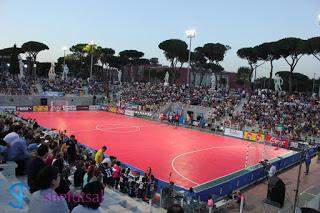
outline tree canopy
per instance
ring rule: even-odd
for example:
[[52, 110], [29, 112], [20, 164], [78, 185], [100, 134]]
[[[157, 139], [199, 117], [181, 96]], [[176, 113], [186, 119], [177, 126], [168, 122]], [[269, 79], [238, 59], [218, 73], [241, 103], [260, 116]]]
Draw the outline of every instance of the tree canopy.
[[292, 91], [292, 74], [297, 64], [303, 55], [307, 53], [305, 40], [304, 40], [297, 38], [292, 37], [290, 38], [285, 38], [278, 41], [276, 43], [279, 55], [284, 59], [289, 66], [290, 68], [289, 85], [289, 93], [293, 92]]
[[38, 53], [44, 50], [49, 50], [49, 47], [46, 45], [40, 42], [32, 41], [30, 41], [25, 43], [20, 47], [24, 50], [23, 51], [27, 53], [27, 55], [33, 59], [33, 61], [36, 61], [36, 56], [37, 58]]
[[188, 52], [188, 45], [184, 41], [177, 39], [168, 39], [170, 40], [166, 40], [160, 43], [158, 46], [163, 51], [166, 58], [166, 59], [170, 61], [172, 69], [173, 68], [175, 68], [178, 61], [184, 59], [186, 52]]
[[307, 54], [311, 54], [317, 59], [320, 61], [320, 37], [315, 37], [308, 39], [306, 42], [306, 52]]

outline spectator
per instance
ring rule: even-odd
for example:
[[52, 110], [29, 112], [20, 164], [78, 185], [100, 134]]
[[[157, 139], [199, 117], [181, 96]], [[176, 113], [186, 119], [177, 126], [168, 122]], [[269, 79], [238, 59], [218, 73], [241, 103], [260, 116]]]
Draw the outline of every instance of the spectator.
[[79, 161], [76, 166], [76, 170], [74, 174], [74, 186], [78, 188], [81, 188], [83, 185], [83, 180], [86, 173], [84, 166], [84, 165], [83, 161]]
[[80, 205], [79, 205], [72, 210], [72, 213], [102, 213], [104, 212], [102, 208], [100, 208], [100, 204], [103, 200], [104, 193], [104, 189], [103, 185], [99, 182], [98, 181], [94, 181], [94, 182], [89, 183], [85, 186], [83, 190], [83, 194], [84, 202]]
[[29, 212], [32, 213], [36, 212], [37, 213], [69, 213], [66, 201], [63, 197], [59, 197], [57, 193], [54, 190], [58, 187], [60, 183], [60, 179], [59, 172], [57, 168], [52, 166], [47, 166], [42, 169], [39, 173], [37, 177], [37, 181], [39, 188], [39, 190], [33, 193], [30, 200], [29, 208]]
[[57, 168], [58, 168], [60, 176], [60, 183], [59, 187], [56, 188], [55, 191], [58, 195], [65, 194], [67, 194], [70, 190], [68, 181], [65, 176], [64, 173], [64, 162], [62, 158], [59, 158], [51, 165], [54, 166]]
[[44, 145], [39, 146], [38, 151], [37, 149], [37, 154], [31, 162], [28, 171], [28, 185], [30, 188], [30, 193], [32, 193], [38, 190], [39, 189], [39, 185], [37, 181], [36, 182], [36, 178], [41, 169], [42, 169], [46, 166], [45, 162], [48, 155], [48, 146], [43, 144]]
[[269, 177], [271, 177], [276, 174], [277, 169], [275, 165], [271, 165], [269, 172], [268, 176], [269, 174]]
[[112, 176], [114, 180], [114, 185], [115, 189], [117, 189], [119, 184], [120, 178], [121, 169], [120, 166], [121, 165], [119, 161], [117, 161], [115, 165], [113, 167], [113, 172]]
[[104, 146], [99, 150], [98, 150], [95, 156], [95, 161], [97, 165], [100, 165], [104, 158], [104, 157], [103, 153], [108, 149], [106, 148], [108, 147]]
[[90, 182], [96, 181], [97, 180], [95, 176], [95, 169], [96, 169], [94, 165], [90, 165], [92, 166], [89, 166], [87, 173], [84, 175], [83, 182], [83, 188]]
[[241, 204], [241, 198], [243, 201], [243, 207], [245, 204], [245, 198], [243, 194], [239, 191], [236, 191], [232, 196], [232, 197], [235, 201], [238, 205], [239, 203], [239, 207]]
[[74, 135], [72, 135], [70, 136], [70, 140], [68, 140], [66, 144], [67, 146], [67, 161], [68, 159], [69, 164], [74, 165], [76, 159], [77, 149], [77, 140], [76, 140]]
[[209, 208], [213, 208], [215, 206], [214, 201], [211, 195], [208, 195], [207, 207]]
[[9, 161], [14, 161], [17, 163], [16, 174], [19, 175], [25, 175], [26, 173], [26, 169], [29, 161], [31, 157], [29, 152], [28, 151], [27, 143], [26, 140], [21, 137], [17, 134], [17, 133], [13, 132], [7, 135], [4, 139], [7, 143], [6, 160]]
[[114, 181], [112, 176], [113, 172], [113, 170], [111, 166], [110, 167], [111, 163], [112, 162], [109, 162], [108, 158], [105, 158], [102, 162], [99, 167], [99, 169], [101, 172], [103, 176], [103, 183], [110, 187], [114, 186], [113, 185], [113, 181]]
[[306, 168], [305, 175], [308, 175], [309, 171], [309, 169], [311, 162], [311, 158], [308, 150], [306, 150], [305, 155], [305, 162]]

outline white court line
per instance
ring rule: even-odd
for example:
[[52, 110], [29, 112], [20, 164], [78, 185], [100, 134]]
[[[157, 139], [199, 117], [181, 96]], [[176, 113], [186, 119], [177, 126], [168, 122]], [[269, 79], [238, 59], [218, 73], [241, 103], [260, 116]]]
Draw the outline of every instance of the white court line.
[[176, 160], [177, 159], [181, 157], [182, 156], [198, 152], [214, 149], [227, 148], [231, 148], [229, 147], [235, 148], [233, 147], [238, 147], [245, 148], [242, 146], [224, 146], [220, 147], [211, 147], [203, 149], [187, 152], [181, 154], [175, 157], [172, 161], [171, 165], [173, 169], [178, 175], [192, 183], [196, 184], [197, 185], [202, 185], [188, 178], [183, 175], [175, 168], [174, 163]]
[[314, 187], [313, 185], [312, 185], [300, 193], [300, 195], [304, 193], [307, 193], [305, 192]]
[[[105, 124], [101, 125], [96, 125], [96, 129], [100, 131], [106, 132], [121, 133], [132, 133], [141, 131], [140, 127], [136, 126], [126, 126], [119, 124]], [[134, 128], [137, 130], [127, 131], [113, 131], [111, 130], [122, 129], [124, 128]], [[104, 128], [100, 126], [109, 126], [107, 125], [112, 126], [117, 126], [117, 125], [121, 127], [114, 127], [108, 128], [109, 127]], [[109, 131], [110, 130], [112, 131]]]
[[97, 131], [97, 129], [92, 129], [90, 130], [65, 130], [68, 132], [86, 132], [93, 131]]

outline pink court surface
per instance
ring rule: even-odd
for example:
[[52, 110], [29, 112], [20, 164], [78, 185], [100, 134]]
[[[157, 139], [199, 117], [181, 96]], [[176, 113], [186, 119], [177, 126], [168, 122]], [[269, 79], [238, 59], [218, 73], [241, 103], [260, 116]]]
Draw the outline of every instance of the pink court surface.
[[49, 128], [55, 128], [58, 130], [66, 130], [69, 136], [74, 134], [79, 142], [94, 149], [99, 149], [105, 144], [108, 148], [106, 154], [115, 156], [123, 162], [140, 169], [144, 171], [147, 167], [151, 167], [156, 177], [165, 181], [169, 181], [169, 177], [175, 184], [185, 188], [194, 187], [227, 175], [245, 168], [246, 157], [247, 153], [249, 166], [256, 164], [264, 158], [271, 159], [285, 154], [289, 151], [277, 148], [263, 145], [229, 137], [222, 136], [190, 129], [177, 127], [127, 116], [114, 114], [106, 112], [97, 112], [83, 111], [81, 112], [54, 112], [20, 113], [25, 118], [35, 118], [40, 125]]

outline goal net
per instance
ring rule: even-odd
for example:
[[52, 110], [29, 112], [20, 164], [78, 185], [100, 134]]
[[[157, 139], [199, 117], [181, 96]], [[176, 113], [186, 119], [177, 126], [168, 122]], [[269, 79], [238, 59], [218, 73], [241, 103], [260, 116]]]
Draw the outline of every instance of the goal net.
[[50, 110], [51, 112], [64, 111], [68, 111], [68, 101], [64, 100], [52, 100], [50, 106], [51, 106]]
[[248, 167], [252, 166], [260, 162], [270, 158], [268, 147], [266, 144], [267, 143], [260, 144], [256, 142], [249, 142], [246, 149], [245, 166], [245, 168]]

